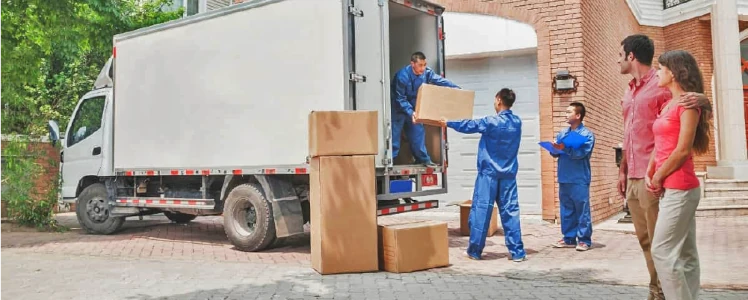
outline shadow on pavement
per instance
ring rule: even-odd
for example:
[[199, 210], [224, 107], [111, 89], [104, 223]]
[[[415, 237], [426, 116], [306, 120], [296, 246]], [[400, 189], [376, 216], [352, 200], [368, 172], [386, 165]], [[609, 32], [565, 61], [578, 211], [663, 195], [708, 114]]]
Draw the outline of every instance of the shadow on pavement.
[[[583, 299], [642, 299], [646, 297], [647, 289], [643, 287], [619, 285], [604, 285], [586, 282], [562, 282], [549, 279], [524, 279], [484, 276], [439, 274], [427, 272], [400, 274], [382, 273], [348, 274], [322, 276], [317, 274], [289, 275], [274, 279], [255, 278], [252, 283], [235, 285], [229, 288], [208, 289], [163, 296], [138, 295], [125, 298], [130, 300], [207, 299], [394, 299], [548, 299], [554, 298]], [[700, 299], [745, 299], [747, 292], [718, 290], [703, 290]], [[571, 276], [577, 274], [565, 274]]]

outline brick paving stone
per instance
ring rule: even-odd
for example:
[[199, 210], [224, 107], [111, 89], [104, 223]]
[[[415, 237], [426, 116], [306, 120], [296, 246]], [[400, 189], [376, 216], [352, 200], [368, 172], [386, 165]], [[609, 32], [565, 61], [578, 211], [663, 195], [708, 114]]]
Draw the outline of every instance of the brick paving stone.
[[[471, 261], [464, 256], [468, 238], [459, 236], [458, 210], [453, 206], [434, 210], [382, 217], [380, 223], [433, 219], [448, 222], [450, 230], [450, 266], [411, 274], [376, 273], [318, 276], [309, 267], [309, 235], [304, 235], [265, 252], [249, 253], [234, 250], [223, 233], [222, 217], [201, 217], [187, 225], [176, 225], [158, 215], [145, 217], [143, 221], [129, 220], [121, 232], [110, 236], [88, 235], [79, 231], [74, 214], [58, 214], [58, 220], [73, 227], [72, 231], [64, 233], [7, 232], [3, 223], [2, 246], [3, 297], [10, 299], [75, 299], [85, 295], [132, 299], [220, 299], [237, 297], [237, 299], [305, 298], [384, 299], [482, 299], [488, 295], [512, 298], [533, 297], [541, 299], [545, 297], [576, 298], [580, 287], [593, 287], [581, 299], [616, 299], [620, 293], [625, 300], [642, 295], [648, 279], [643, 259], [634, 235], [620, 232], [597, 230], [593, 233], [594, 249], [581, 253], [570, 249], [553, 249], [547, 245], [559, 237], [559, 226], [523, 222], [523, 237], [531, 260], [518, 264], [507, 260], [503, 237], [499, 235], [488, 238], [484, 261]], [[748, 269], [748, 259], [743, 253], [748, 246], [748, 232], [737, 228], [748, 228], [748, 217], [697, 218], [699, 251], [701, 258], [703, 288], [740, 289], [744, 291], [721, 291], [705, 293], [702, 299], [746, 299], [745, 291], [748, 287], [748, 273], [734, 271]], [[106, 278], [106, 286], [124, 290], [110, 295], [100, 293], [101, 288], [87, 289], [83, 282]], [[50, 287], [31, 285], [51, 273]], [[96, 261], [100, 266], [85, 266], [86, 261]], [[109, 267], [104, 262], [112, 260], [115, 266]], [[63, 285], [70, 284], [74, 293]], [[72, 278], [56, 283], [59, 278]], [[131, 291], [144, 292], [142, 296]]]
[[[442, 272], [422, 272], [403, 274], [371, 273], [321, 276], [306, 267], [287, 265], [283, 266], [248, 263], [225, 262], [142, 259], [122, 257], [108, 257], [49, 253], [34, 253], [24, 249], [5, 249], [2, 253], [2, 299], [188, 299], [431, 299], [613, 299], [644, 299], [647, 291], [645, 287], [586, 283], [577, 283], [516, 279], [483, 275], [454, 275]], [[704, 290], [701, 299], [747, 299], [748, 291]], [[449, 282], [459, 283], [448, 291], [437, 289]], [[356, 286], [364, 286], [363, 291], [354, 291]]]

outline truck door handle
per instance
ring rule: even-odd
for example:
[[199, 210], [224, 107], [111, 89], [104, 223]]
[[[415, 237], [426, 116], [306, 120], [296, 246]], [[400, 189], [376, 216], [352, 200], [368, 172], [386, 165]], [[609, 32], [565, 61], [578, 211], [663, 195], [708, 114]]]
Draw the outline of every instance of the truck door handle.
[[100, 155], [101, 153], [101, 147], [95, 147], [93, 150], [92, 155], [97, 156], [95, 155]]

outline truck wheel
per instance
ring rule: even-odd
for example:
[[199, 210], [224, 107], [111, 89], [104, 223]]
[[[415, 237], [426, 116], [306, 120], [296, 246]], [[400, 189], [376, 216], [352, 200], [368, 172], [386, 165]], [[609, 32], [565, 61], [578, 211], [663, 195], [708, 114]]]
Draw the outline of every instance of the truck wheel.
[[85, 188], [78, 197], [76, 205], [76, 215], [80, 225], [89, 233], [100, 234], [110, 234], [116, 232], [123, 224], [125, 220], [124, 217], [114, 217], [110, 216], [111, 210], [108, 200], [107, 190], [103, 184], [97, 183]]
[[272, 213], [271, 204], [264, 196], [258, 184], [242, 184], [234, 188], [229, 194], [226, 199], [223, 212], [225, 233], [233, 245], [239, 250], [252, 252], [263, 250], [275, 240], [276, 236], [274, 220]]
[[169, 220], [178, 224], [183, 224], [188, 223], [196, 218], [198, 216], [188, 214], [178, 213], [165, 211], [164, 214]]

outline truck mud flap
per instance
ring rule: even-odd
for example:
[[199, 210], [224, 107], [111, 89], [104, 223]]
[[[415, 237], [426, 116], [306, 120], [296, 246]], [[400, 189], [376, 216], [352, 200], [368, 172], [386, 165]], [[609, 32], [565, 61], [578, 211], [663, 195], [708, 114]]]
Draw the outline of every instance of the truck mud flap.
[[255, 176], [261, 185], [265, 193], [265, 197], [271, 202], [274, 221], [276, 229], [276, 236], [280, 238], [287, 237], [304, 233], [304, 223], [301, 202], [296, 193], [292, 184], [283, 180], [277, 179], [272, 176], [257, 175]]

